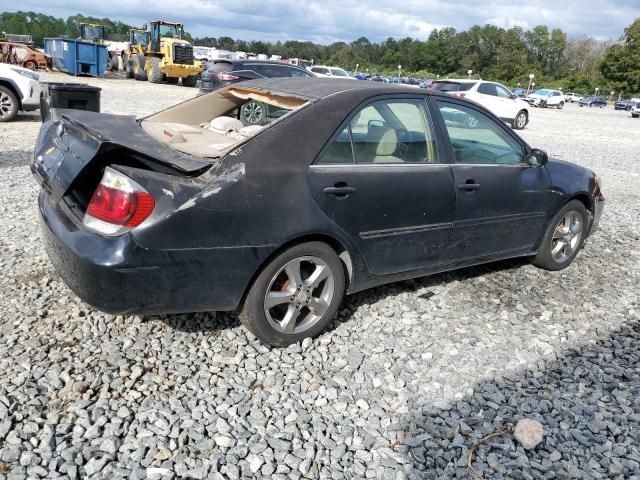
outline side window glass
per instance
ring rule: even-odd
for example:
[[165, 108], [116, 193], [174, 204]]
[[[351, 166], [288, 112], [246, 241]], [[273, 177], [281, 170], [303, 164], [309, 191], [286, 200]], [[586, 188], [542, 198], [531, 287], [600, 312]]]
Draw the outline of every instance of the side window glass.
[[394, 99], [375, 102], [363, 108], [350, 122], [351, 131], [356, 163], [362, 164], [381, 163], [397, 164], [412, 163], [439, 163], [436, 144], [431, 120], [424, 101], [409, 99]]
[[310, 77], [311, 75], [307, 72], [303, 70], [292, 68], [288, 68], [290, 78], [291, 77]]
[[500, 125], [484, 114], [474, 109], [440, 100], [436, 100], [438, 108], [443, 118], [453, 149], [456, 163], [469, 164], [503, 164], [514, 165], [526, 163], [524, 150], [522, 146], [502, 129]]
[[478, 93], [484, 94], [487, 95], [491, 95], [496, 96], [496, 92], [495, 88], [492, 84], [486, 83], [482, 83], [478, 88]]
[[502, 98], [511, 98], [511, 93], [505, 88], [499, 85], [495, 85], [495, 88], [497, 92], [497, 95]]
[[351, 137], [348, 125], [338, 136], [333, 143], [323, 154], [320, 158], [317, 163], [322, 165], [329, 164], [353, 164], [354, 160], [351, 143]]

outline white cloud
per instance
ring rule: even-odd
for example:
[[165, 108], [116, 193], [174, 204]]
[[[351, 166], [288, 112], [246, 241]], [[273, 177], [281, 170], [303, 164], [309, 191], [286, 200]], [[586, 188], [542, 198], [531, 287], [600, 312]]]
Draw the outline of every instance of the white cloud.
[[[36, 11], [63, 17], [78, 13], [121, 20], [139, 25], [155, 17], [184, 22], [186, 30], [197, 36], [227, 36], [249, 40], [280, 40], [295, 39], [329, 43], [335, 41], [351, 41], [364, 35], [372, 41], [381, 41], [389, 37], [409, 37], [425, 39], [433, 28], [448, 26], [463, 30], [475, 24], [489, 23], [505, 28], [519, 26], [526, 29], [539, 24], [548, 24], [550, 28], [558, 27], [574, 36], [585, 34], [603, 37], [618, 37], [640, 12], [639, 0], [568, 0], [561, 2], [554, 0], [497, 0], [491, 3], [484, 0], [407, 0], [400, 2], [379, 0], [181, 0], [177, 9], [175, 0], [158, 0], [152, 3], [141, 0], [111, 0], [107, 2], [95, 0], [24, 0], [18, 5], [0, 0], [0, 11], [11, 10]], [[171, 12], [171, 18], [167, 18], [167, 12]]]

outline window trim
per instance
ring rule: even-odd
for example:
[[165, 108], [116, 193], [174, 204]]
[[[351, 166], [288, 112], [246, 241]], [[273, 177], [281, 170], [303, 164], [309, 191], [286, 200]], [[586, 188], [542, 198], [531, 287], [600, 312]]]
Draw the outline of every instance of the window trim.
[[[439, 124], [440, 118], [434, 115], [433, 109], [429, 102], [429, 94], [409, 94], [385, 94], [372, 97], [366, 99], [354, 107], [336, 129], [316, 155], [310, 165], [310, 167], [330, 168], [343, 167], [368, 167], [372, 166], [391, 167], [398, 166], [403, 167], [407, 167], [443, 165], [451, 164], [451, 158], [444, 144], [444, 138], [441, 133]], [[434, 163], [424, 162], [410, 163], [406, 162], [402, 163], [357, 163], [356, 158], [350, 123], [357, 113], [371, 104], [385, 100], [416, 100], [423, 103], [423, 107], [428, 115], [427, 121], [431, 120], [431, 124], [433, 137], [436, 147], [436, 151], [439, 161]], [[326, 152], [333, 144], [339, 135], [345, 128], [348, 125], [352, 153], [353, 163], [340, 163], [324, 164], [318, 162]]]
[[444, 150], [442, 153], [448, 156], [449, 164], [453, 166], [459, 165], [478, 166], [492, 166], [505, 167], [532, 168], [535, 166], [524, 163], [520, 164], [473, 163], [475, 164], [456, 163], [452, 142], [450, 138], [442, 115], [439, 110], [437, 103], [439, 101], [459, 106], [465, 107], [483, 114], [492, 121], [517, 143], [522, 146], [525, 157], [530, 154], [532, 147], [516, 134], [502, 121], [492, 113], [480, 106], [454, 97], [439, 95], [428, 95], [428, 100], [432, 109], [437, 113], [436, 121], [441, 131], [442, 139]]

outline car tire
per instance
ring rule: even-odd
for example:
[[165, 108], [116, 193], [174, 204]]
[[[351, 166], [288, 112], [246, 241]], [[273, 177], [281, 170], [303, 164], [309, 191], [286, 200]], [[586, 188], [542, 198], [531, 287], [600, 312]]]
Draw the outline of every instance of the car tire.
[[265, 125], [267, 122], [267, 104], [253, 100], [246, 103], [241, 107], [240, 116], [242, 123], [248, 126], [255, 125]]
[[163, 73], [160, 67], [160, 58], [156, 57], [148, 57], [147, 61], [148, 66], [147, 71], [148, 82], [156, 84], [162, 83], [163, 77]]
[[558, 111], [559, 110], [563, 109], [564, 105], [564, 102], [560, 102], [557, 106]]
[[577, 200], [572, 200], [565, 205], [554, 217], [549, 224], [536, 255], [532, 263], [539, 268], [552, 271], [560, 270], [569, 266], [584, 244], [589, 225], [589, 214], [584, 204]]
[[37, 71], [38, 70], [38, 66], [37, 62], [33, 61], [28, 61], [24, 63], [24, 68], [26, 68], [33, 71]]
[[199, 75], [190, 75], [192, 76], [184, 77], [182, 79], [182, 85], [186, 87], [190, 87], [191, 88], [196, 87], [197, 82], [199, 78]]
[[547, 103], [546, 101], [542, 101], [540, 105], [542, 109], [543, 108], [547, 108]]
[[19, 107], [19, 102], [17, 97], [12, 90], [6, 87], [0, 85], [0, 122], [7, 122], [13, 120], [17, 115]]
[[129, 64], [129, 61], [132, 60], [129, 55], [125, 54], [123, 56], [123, 67], [126, 74], [126, 77], [130, 79], [134, 78], [133, 66]]
[[528, 122], [528, 116], [526, 111], [524, 110], [520, 110], [522, 111], [519, 111], [512, 123], [512, 128], [519, 130], [520, 130], [524, 129]]
[[321, 333], [335, 316], [341, 304], [345, 289], [345, 275], [342, 263], [335, 251], [327, 244], [320, 242], [307, 242], [292, 247], [279, 254], [262, 269], [250, 288], [239, 316], [242, 323], [248, 330], [264, 343], [273, 346], [286, 346]]
[[147, 74], [144, 68], [145, 64], [145, 57], [138, 54], [132, 55], [133, 66], [134, 78], [139, 81], [147, 81]]
[[631, 117], [633, 118], [637, 118], [640, 116], [637, 114], [631, 114]]

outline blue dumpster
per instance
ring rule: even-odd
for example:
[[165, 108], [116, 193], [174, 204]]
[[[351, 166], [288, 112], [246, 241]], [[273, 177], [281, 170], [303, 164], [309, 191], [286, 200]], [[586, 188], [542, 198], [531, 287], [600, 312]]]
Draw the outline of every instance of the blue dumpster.
[[52, 57], [52, 61], [53, 67], [61, 71], [74, 75], [98, 76], [103, 77], [106, 69], [108, 60], [108, 52], [106, 46], [84, 41], [62, 38], [44, 38], [45, 52]]

